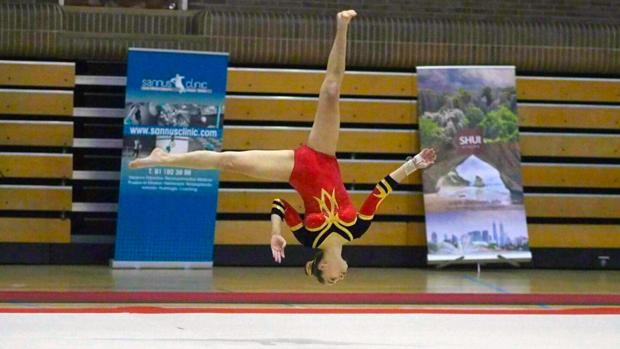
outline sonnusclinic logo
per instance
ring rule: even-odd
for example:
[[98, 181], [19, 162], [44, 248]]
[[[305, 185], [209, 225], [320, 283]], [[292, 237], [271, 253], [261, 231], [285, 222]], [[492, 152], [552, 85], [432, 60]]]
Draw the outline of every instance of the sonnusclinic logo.
[[186, 79], [186, 77], [177, 73], [175, 76], [170, 79], [142, 79], [141, 91], [154, 91], [177, 92], [181, 94], [186, 93], [196, 93], [211, 94], [213, 90], [208, 87], [208, 82], [191, 79]]

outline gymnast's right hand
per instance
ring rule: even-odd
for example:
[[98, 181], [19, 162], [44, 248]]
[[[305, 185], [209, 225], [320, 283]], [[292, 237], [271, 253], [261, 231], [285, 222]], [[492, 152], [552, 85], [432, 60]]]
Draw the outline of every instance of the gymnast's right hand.
[[281, 263], [282, 259], [286, 258], [285, 257], [284, 250], [286, 246], [286, 240], [279, 234], [277, 234], [273, 233], [271, 239], [271, 248], [274, 260], [278, 263]]

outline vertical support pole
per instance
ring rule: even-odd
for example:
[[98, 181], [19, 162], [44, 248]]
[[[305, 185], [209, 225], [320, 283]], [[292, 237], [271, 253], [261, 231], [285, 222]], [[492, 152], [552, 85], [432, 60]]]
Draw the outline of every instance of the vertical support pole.
[[[356, 158], [356, 153], [352, 153], [350, 156], [351, 161], [352, 160], [355, 160]], [[351, 184], [351, 190], [355, 190], [356, 184], [355, 186], [355, 182]]]
[[217, 128], [221, 127], [220, 126], [220, 121], [222, 109], [222, 107], [218, 107], [217, 110], [216, 127]]

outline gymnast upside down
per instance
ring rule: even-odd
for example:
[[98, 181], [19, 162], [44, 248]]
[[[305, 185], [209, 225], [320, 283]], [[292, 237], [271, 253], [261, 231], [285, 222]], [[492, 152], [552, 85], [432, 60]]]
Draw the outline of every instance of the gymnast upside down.
[[285, 256], [286, 241], [280, 233], [283, 219], [301, 244], [318, 250], [313, 260], [306, 263], [306, 274], [315, 276], [320, 283], [333, 284], [345, 278], [348, 266], [341, 255], [342, 246], [361, 236], [367, 231], [380, 204], [392, 191], [395, 186], [416, 170], [425, 168], [434, 163], [436, 156], [434, 149], [424, 149], [380, 181], [357, 212], [345, 189], [336, 157], [336, 152], [340, 126], [339, 97], [345, 69], [347, 32], [349, 23], [357, 15], [354, 10], [337, 13], [337, 32], [328, 60], [326, 75], [321, 86], [314, 122], [306, 143], [293, 150], [266, 151], [262, 150], [213, 152], [209, 151], [196, 151], [183, 154], [169, 154], [157, 148], [146, 158], [134, 160], [129, 164], [129, 168], [138, 168], [159, 166], [204, 169], [215, 169], [240, 173], [257, 178], [289, 182], [302, 198], [305, 209], [304, 220], [288, 202], [277, 198], [272, 202], [271, 218], [272, 226], [271, 247], [274, 260], [279, 264]]

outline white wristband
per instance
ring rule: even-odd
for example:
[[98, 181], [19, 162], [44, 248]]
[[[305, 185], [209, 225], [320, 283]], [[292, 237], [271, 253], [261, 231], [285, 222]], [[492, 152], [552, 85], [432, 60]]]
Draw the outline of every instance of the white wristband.
[[414, 172], [418, 169], [417, 166], [416, 166], [413, 158], [411, 158], [405, 162], [405, 171], [407, 176]]

